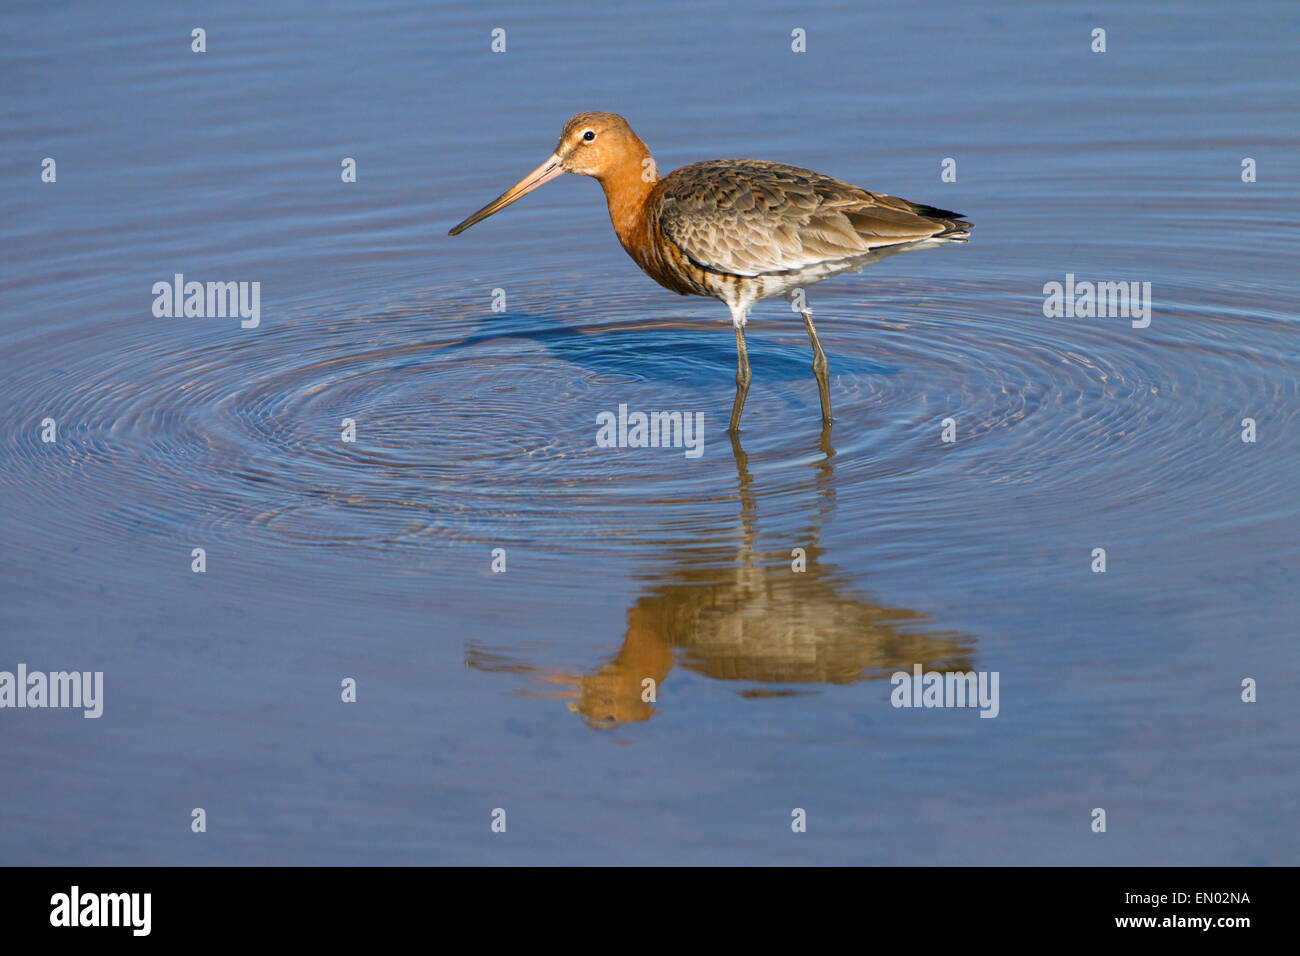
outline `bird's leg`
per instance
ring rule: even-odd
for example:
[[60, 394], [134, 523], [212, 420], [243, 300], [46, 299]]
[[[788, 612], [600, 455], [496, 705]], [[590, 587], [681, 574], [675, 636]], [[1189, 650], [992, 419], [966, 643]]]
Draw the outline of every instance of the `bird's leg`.
[[829, 424], [832, 420], [832, 414], [829, 391], [828, 372], [828, 362], [824, 351], [820, 343], [815, 329], [810, 311], [804, 309], [801, 313], [809, 335], [814, 352], [812, 367], [818, 382], [823, 424]]
[[729, 432], [734, 435], [739, 431], [739, 421], [752, 376], [742, 324], [736, 322], [735, 329], [737, 356], [736, 393], [729, 428]]

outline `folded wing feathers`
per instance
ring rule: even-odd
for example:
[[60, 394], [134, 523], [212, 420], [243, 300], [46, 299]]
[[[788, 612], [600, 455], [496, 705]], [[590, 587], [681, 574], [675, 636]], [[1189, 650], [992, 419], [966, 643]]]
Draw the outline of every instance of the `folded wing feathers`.
[[703, 267], [716, 271], [748, 276], [789, 271], [866, 254], [877, 248], [936, 237], [962, 238], [971, 224], [961, 221], [959, 214], [868, 191], [811, 171], [781, 164], [746, 160], [722, 160], [683, 167], [662, 181], [657, 212], [661, 229], [683, 252]]

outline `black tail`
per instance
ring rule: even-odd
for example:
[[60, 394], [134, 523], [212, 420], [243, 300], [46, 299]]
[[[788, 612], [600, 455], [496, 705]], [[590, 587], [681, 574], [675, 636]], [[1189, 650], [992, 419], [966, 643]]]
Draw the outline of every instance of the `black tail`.
[[945, 227], [943, 232], [937, 234], [932, 238], [945, 238], [954, 241], [967, 241], [969, 230], [974, 229], [974, 224], [964, 219], [964, 214], [927, 205], [908, 201], [914, 214], [942, 222]]

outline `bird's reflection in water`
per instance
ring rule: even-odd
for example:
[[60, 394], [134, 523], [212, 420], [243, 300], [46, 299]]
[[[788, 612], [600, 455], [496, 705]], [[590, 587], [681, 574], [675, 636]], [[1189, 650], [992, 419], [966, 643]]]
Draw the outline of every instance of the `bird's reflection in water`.
[[[561, 697], [592, 727], [606, 728], [649, 719], [663, 701], [662, 684], [675, 664], [714, 679], [746, 682], [746, 697], [782, 696], [812, 692], [814, 685], [851, 683], [922, 665], [925, 671], [972, 670], [972, 641], [956, 633], [927, 631], [923, 612], [879, 605], [857, 595], [841, 573], [825, 560], [819, 541], [821, 525], [833, 506], [833, 451], [828, 428], [820, 435], [821, 456], [810, 492], [811, 518], [808, 534], [782, 551], [759, 553], [754, 484], [743, 449], [733, 435], [732, 444], [737, 470], [742, 534], [739, 541], [681, 548], [672, 552], [672, 566], [631, 608], [621, 651], [611, 661], [590, 674], [551, 673], [472, 647], [467, 654], [470, 667], [530, 674], [553, 691], [542, 696]], [[650, 699], [649, 678], [659, 703]], [[802, 563], [793, 548], [805, 550]]]

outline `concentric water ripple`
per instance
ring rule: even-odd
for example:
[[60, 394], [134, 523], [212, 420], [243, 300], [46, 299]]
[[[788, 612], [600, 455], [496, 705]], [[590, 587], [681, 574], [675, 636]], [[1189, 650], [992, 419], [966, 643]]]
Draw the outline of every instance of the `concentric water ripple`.
[[[63, 410], [59, 445], [41, 445], [33, 429], [11, 438], [4, 490], [46, 512], [68, 493], [94, 496], [98, 534], [130, 526], [172, 536], [185, 531], [279, 546], [334, 546], [392, 551], [451, 541], [534, 540], [560, 549], [593, 546], [600, 536], [634, 532], [673, 540], [662, 505], [733, 497], [736, 483], [725, 428], [734, 358], [724, 310], [703, 302], [674, 308], [641, 293], [584, 294], [553, 278], [530, 284], [528, 309], [498, 313], [470, 307], [462, 290], [433, 291], [375, 312], [321, 308], [276, 316], [255, 333], [138, 319], [111, 324], [118, 360], [69, 362], [53, 375], [41, 361], [17, 361], [17, 417], [35, 424], [53, 409]], [[1237, 419], [1253, 410], [1282, 426], [1296, 414], [1296, 386], [1282, 359], [1251, 351], [1258, 318], [1211, 316], [1188, 304], [1165, 309], [1145, 333], [1117, 320], [1068, 323], [1041, 318], [1040, 302], [975, 281], [949, 285], [942, 298], [916, 282], [881, 280], [868, 291], [815, 304], [831, 363], [836, 422], [831, 436], [836, 467], [854, 478], [838, 492], [841, 507], [860, 496], [944, 518], [969, 508], [962, 487], [1005, 488], [1020, 496], [1020, 515], [1085, 495], [1103, 471], [1127, 501], [1152, 499], [1154, 507], [1174, 507], [1185, 495], [1229, 495], [1241, 474], [1200, 467], [1208, 454], [1234, 438]], [[755, 371], [742, 445], [758, 466], [779, 473], [765, 491], [775, 499], [801, 481], [797, 464], [818, 459], [815, 388], [802, 329], [783, 308], [764, 304], [752, 315], [749, 334]], [[619, 407], [704, 412], [705, 454], [694, 461], [675, 449], [598, 449], [595, 415]], [[556, 542], [575, 515], [585, 515], [593, 535]], [[30, 337], [9, 347], [18, 356], [34, 356], [44, 344]], [[957, 443], [941, 443], [942, 422], [953, 419]], [[344, 419], [355, 422], [356, 442], [341, 440]], [[1218, 406], [1207, 410], [1198, 398], [1213, 389]]]

